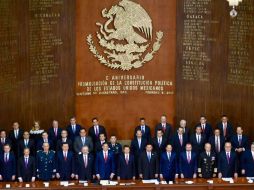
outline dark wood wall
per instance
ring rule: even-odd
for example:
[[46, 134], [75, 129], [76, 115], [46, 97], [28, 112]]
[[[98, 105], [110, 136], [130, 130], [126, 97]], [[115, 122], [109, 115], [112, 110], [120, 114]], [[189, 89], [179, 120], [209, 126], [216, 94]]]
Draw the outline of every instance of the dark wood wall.
[[44, 0], [40, 1], [34, 0], [29, 1], [25, 0], [0, 0], [1, 11], [0, 16], [0, 74], [0, 128], [10, 129], [12, 122], [16, 121], [20, 122], [21, 127], [25, 129], [31, 129], [33, 121], [37, 120], [41, 122], [41, 127], [45, 129], [50, 127], [52, 119], [58, 119], [61, 125], [65, 125], [69, 117], [74, 114], [75, 86], [75, 50], [74, 46], [75, 42], [75, 18], [75, 3], [71, 0], [48, 1]]
[[[209, 0], [201, 1], [199, 9], [195, 5], [191, 5], [196, 9], [201, 11], [193, 14], [189, 13], [185, 8], [190, 4], [186, 4], [187, 0], [179, 0], [177, 7], [177, 63], [176, 106], [177, 124], [181, 118], [187, 119], [189, 127], [194, 127], [199, 121], [200, 115], [206, 115], [207, 119], [215, 128], [220, 119], [221, 115], [226, 114], [235, 127], [239, 125], [243, 127], [245, 133], [254, 139], [253, 123], [254, 113], [254, 90], [253, 86], [254, 82], [253, 78], [254, 58], [253, 43], [254, 45], [254, 24], [253, 20], [254, 12], [254, 0], [244, 0], [236, 9], [238, 13], [237, 17], [231, 18], [229, 14], [231, 9], [226, 1], [217, 0], [211, 1]], [[188, 27], [192, 20], [202, 29], [194, 31], [200, 36], [204, 35], [205, 40], [199, 39], [193, 34], [188, 34], [192, 31]], [[198, 56], [204, 54], [209, 61], [201, 60], [191, 61], [192, 59], [191, 53]], [[184, 44], [189, 41], [193, 49], [189, 51], [188, 46]], [[202, 10], [209, 10], [212, 12], [205, 13], [201, 13]], [[198, 51], [193, 48], [199, 46]], [[189, 19], [192, 15], [195, 19]], [[202, 18], [195, 17], [201, 15]]]

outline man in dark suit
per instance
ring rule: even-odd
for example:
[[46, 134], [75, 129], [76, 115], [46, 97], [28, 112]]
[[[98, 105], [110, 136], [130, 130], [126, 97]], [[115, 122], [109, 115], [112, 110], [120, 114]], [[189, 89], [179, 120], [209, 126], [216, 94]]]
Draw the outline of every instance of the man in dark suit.
[[76, 170], [75, 175], [76, 179], [83, 180], [91, 180], [95, 178], [94, 171], [94, 158], [93, 154], [89, 153], [89, 148], [86, 144], [85, 146], [83, 146], [81, 151], [82, 153], [77, 156], [77, 160], [75, 165], [76, 167], [75, 172]]
[[34, 157], [35, 155], [35, 144], [33, 139], [30, 139], [30, 135], [28, 131], [25, 131], [23, 134], [23, 139], [20, 140], [18, 144], [18, 157], [21, 157], [24, 153], [24, 149], [28, 148], [29, 150], [29, 154]]
[[210, 143], [206, 143], [205, 146], [205, 151], [200, 154], [199, 158], [198, 167], [199, 176], [203, 178], [212, 178], [216, 176], [216, 173], [217, 169], [215, 169], [216, 165], [216, 155], [215, 153], [211, 151], [211, 145]]
[[191, 135], [190, 140], [191, 145], [192, 143], [192, 149], [196, 154], [198, 158], [199, 156], [199, 154], [204, 151], [204, 146], [206, 142], [205, 135], [202, 134], [202, 130], [200, 126], [198, 126], [196, 127], [196, 131], [195, 133]]
[[243, 154], [241, 158], [241, 160], [242, 172], [241, 170], [242, 175], [246, 176], [247, 177], [253, 177], [254, 175], [254, 143], [252, 143], [251, 148], [250, 150], [246, 150]]
[[51, 149], [56, 150], [57, 142], [61, 137], [61, 133], [62, 129], [60, 128], [59, 127], [58, 121], [54, 120], [53, 119], [52, 125], [53, 126], [49, 128], [48, 132], [49, 138], [53, 143], [53, 148]]
[[215, 129], [214, 131], [214, 135], [210, 137], [209, 142], [210, 143], [212, 147], [212, 151], [215, 152], [217, 157], [218, 157], [221, 151], [223, 151], [225, 143], [225, 139], [223, 135], [220, 134], [220, 130], [219, 129]]
[[73, 143], [74, 141], [76, 136], [79, 136], [80, 129], [83, 128], [78, 124], [76, 124], [76, 119], [75, 117], [71, 117], [70, 119], [70, 123], [67, 127], [66, 129], [68, 133], [68, 138], [72, 140]]
[[161, 121], [160, 123], [156, 125], [155, 130], [154, 136], [158, 135], [157, 134], [157, 131], [160, 130], [162, 130], [164, 138], [165, 138], [167, 143], [168, 143], [171, 137], [173, 132], [172, 127], [168, 122], [167, 124], [167, 120], [166, 115], [162, 115], [161, 117]]
[[9, 133], [9, 139], [11, 140], [12, 144], [12, 151], [13, 151], [15, 156], [17, 157], [18, 155], [18, 145], [19, 139], [20, 141], [23, 137], [23, 130], [19, 128], [19, 124], [18, 122], [14, 122], [12, 126], [13, 128]]
[[232, 136], [233, 136], [234, 133], [233, 126], [231, 125], [232, 124], [228, 122], [228, 117], [225, 115], [223, 115], [221, 119], [221, 120], [222, 121], [217, 124], [217, 128], [220, 130], [220, 134], [224, 137], [226, 141], [230, 141]]
[[146, 137], [147, 142], [151, 143], [150, 142], [151, 138], [151, 133], [150, 128], [147, 124], [146, 126], [145, 118], [140, 118], [140, 125], [135, 128], [134, 135], [134, 139], [136, 135], [136, 133], [139, 129], [142, 133], [142, 135], [145, 139]]
[[106, 137], [104, 133], [101, 133], [99, 136], [99, 141], [96, 142], [95, 147], [95, 152], [94, 150], [95, 154], [96, 156], [96, 153], [100, 152], [102, 149], [103, 144], [106, 142]]
[[145, 149], [145, 148], [147, 144], [147, 142], [146, 138], [144, 138], [143, 139], [141, 130], [139, 130], [136, 132], [136, 136], [131, 142], [131, 152], [134, 156], [136, 169], [136, 177], [138, 177], [139, 176], [138, 171], [138, 161], [141, 154]]
[[48, 137], [48, 133], [47, 132], [43, 132], [42, 134], [42, 138], [38, 141], [36, 148], [37, 152], [39, 150], [43, 150], [43, 144], [45, 143], [49, 143], [50, 149], [51, 150], [52, 150], [53, 144], [52, 139], [51, 141]]
[[158, 129], [157, 131], [156, 138], [155, 136], [152, 140], [153, 149], [156, 153], [158, 157], [159, 159], [161, 154], [161, 153], [165, 151], [165, 148], [167, 144], [167, 139], [165, 138], [163, 133], [161, 129]]
[[93, 143], [91, 137], [87, 136], [86, 130], [83, 127], [80, 131], [80, 135], [75, 138], [74, 145], [73, 145], [75, 153], [77, 154], [81, 153], [81, 150], [84, 145], [87, 145], [88, 146], [90, 151], [92, 152], [93, 150]]
[[111, 179], [112, 180], [115, 174], [115, 164], [114, 157], [113, 153], [109, 151], [109, 148], [108, 143], [104, 143], [102, 147], [103, 150], [97, 153], [96, 157], [95, 168], [96, 176], [98, 180], [107, 180]]
[[179, 173], [181, 174], [181, 178], [196, 178], [197, 176], [198, 169], [197, 166], [197, 158], [196, 153], [192, 151], [192, 145], [189, 143], [187, 143], [186, 146], [186, 151], [185, 151], [180, 154], [179, 167]]
[[105, 127], [101, 125], [99, 125], [99, 122], [98, 117], [97, 119], [96, 117], [92, 119], [93, 127], [92, 125], [89, 129], [88, 134], [92, 139], [94, 144], [99, 141], [99, 136], [100, 134], [104, 134], [107, 140], [107, 135]]
[[61, 137], [62, 138], [58, 139], [56, 149], [56, 151], [61, 151], [62, 149], [62, 145], [63, 143], [67, 143], [69, 146], [69, 150], [72, 151], [73, 149], [73, 144], [71, 140], [71, 139], [68, 138], [68, 134], [67, 130], [62, 130], [61, 133]]
[[212, 126], [208, 123], [207, 122], [206, 117], [202, 115], [200, 118], [200, 123], [196, 125], [196, 127], [199, 126], [201, 127], [202, 133], [203, 135], [204, 133], [206, 141], [208, 141], [210, 137], [211, 135], [212, 137], [213, 131]]
[[172, 152], [172, 147], [169, 143], [166, 147], [166, 152], [163, 152], [160, 158], [160, 179], [163, 180], [163, 179], [167, 181], [175, 181], [175, 178], [178, 178], [178, 163], [176, 155], [176, 153]]
[[181, 121], [180, 119], [180, 127], [184, 128], [183, 129], [183, 134], [187, 137], [187, 141], [189, 141], [190, 135], [190, 130], [187, 126], [187, 124], [186, 120], [182, 119]]
[[16, 170], [16, 163], [14, 154], [11, 151], [10, 153], [11, 148], [10, 145], [6, 144], [5, 143], [3, 150], [4, 148], [4, 153], [1, 155], [0, 160], [0, 181], [13, 181], [15, 180]]
[[188, 141], [187, 137], [186, 136], [183, 132], [183, 128], [181, 127], [179, 127], [176, 134], [172, 137], [171, 144], [172, 144], [173, 152], [177, 153], [176, 154], [177, 160], [179, 160], [181, 152], [185, 151], [185, 147]]
[[24, 148], [23, 153], [24, 155], [19, 158], [17, 168], [17, 173], [18, 181], [21, 182], [34, 182], [35, 180], [36, 174], [36, 170], [35, 159], [34, 157], [30, 155], [30, 149], [28, 148]]
[[3, 149], [5, 144], [9, 144], [11, 146], [12, 145], [11, 140], [7, 137], [6, 132], [5, 130], [1, 130], [0, 137], [1, 141], [0, 146], [0, 154], [4, 152], [4, 150]]
[[236, 179], [238, 176], [238, 172], [237, 174], [238, 168], [238, 162], [236, 153], [233, 151], [232, 150], [232, 146], [230, 142], [226, 142], [225, 145], [225, 151], [222, 151], [219, 156], [218, 161], [218, 177], [220, 178], [224, 177], [223, 178], [235, 177]]
[[249, 147], [249, 143], [248, 138], [247, 136], [243, 134], [243, 130], [242, 127], [238, 126], [237, 128], [236, 135], [233, 135], [231, 138], [231, 143], [233, 148], [237, 154], [238, 160], [239, 161], [238, 168], [238, 172], [241, 176], [241, 170], [242, 168], [241, 163], [240, 161], [243, 154], [247, 149]]
[[73, 152], [69, 151], [69, 147], [68, 143], [63, 143], [62, 146], [62, 151], [57, 152], [56, 159], [56, 177], [61, 180], [63, 181], [70, 180], [70, 179], [75, 177], [75, 168], [74, 164], [75, 162], [75, 158]]
[[152, 148], [152, 144], [147, 144], [146, 147], [146, 151], [145, 151], [140, 155], [138, 167], [139, 175], [140, 178], [145, 180], [154, 179], [158, 178], [159, 170], [159, 161], [158, 157], [156, 153], [152, 152], [153, 146]]
[[117, 167], [117, 179], [120, 180], [129, 180], [131, 179], [135, 180], [136, 171], [135, 166], [135, 162], [134, 157], [130, 152], [130, 146], [126, 145], [125, 145], [123, 149], [123, 153], [120, 154], [118, 158]]

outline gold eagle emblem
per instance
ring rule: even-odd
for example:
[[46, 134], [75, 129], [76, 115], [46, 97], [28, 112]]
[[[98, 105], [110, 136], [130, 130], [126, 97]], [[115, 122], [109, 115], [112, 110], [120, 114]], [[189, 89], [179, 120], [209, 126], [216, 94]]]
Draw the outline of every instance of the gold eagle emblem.
[[140, 68], [143, 64], [152, 60], [155, 53], [159, 50], [161, 45], [161, 41], [163, 37], [163, 31], [156, 32], [156, 37], [155, 41], [149, 51], [148, 49], [152, 41], [153, 36], [153, 32], [152, 21], [150, 17], [143, 7], [136, 3], [132, 1], [128, 0], [121, 0], [116, 6], [112, 6], [110, 10], [104, 9], [102, 11], [102, 16], [108, 20], [103, 24], [98, 22], [95, 24], [99, 26], [99, 30], [97, 33], [97, 38], [100, 45], [104, 50], [104, 55], [100, 54], [94, 44], [92, 34], [88, 35], [86, 40], [90, 50], [93, 54], [100, 62], [100, 63], [109, 67], [113, 69], [118, 69], [126, 71], [130, 70], [134, 68]]

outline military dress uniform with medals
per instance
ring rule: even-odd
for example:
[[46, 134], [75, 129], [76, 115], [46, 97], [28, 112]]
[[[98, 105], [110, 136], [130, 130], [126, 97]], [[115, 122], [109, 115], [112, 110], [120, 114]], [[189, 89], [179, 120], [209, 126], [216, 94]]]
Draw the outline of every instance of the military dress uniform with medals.
[[199, 165], [198, 172], [200, 177], [205, 178], [213, 178], [217, 172], [216, 163], [216, 154], [212, 152], [203, 152], [200, 154], [199, 161]]
[[45, 181], [49, 181], [53, 178], [54, 178], [56, 170], [55, 159], [55, 152], [51, 150], [50, 150], [47, 152], [45, 152], [41, 150], [37, 151], [37, 175], [39, 179]]

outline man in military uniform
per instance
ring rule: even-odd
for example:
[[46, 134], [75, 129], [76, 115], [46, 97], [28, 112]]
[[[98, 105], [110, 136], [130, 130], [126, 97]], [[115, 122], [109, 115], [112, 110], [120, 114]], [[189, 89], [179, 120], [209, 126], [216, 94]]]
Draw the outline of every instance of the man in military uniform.
[[199, 165], [198, 172], [200, 177], [205, 178], [211, 178], [216, 177], [216, 175], [217, 169], [215, 168], [216, 162], [216, 155], [215, 153], [211, 151], [211, 145], [210, 143], [206, 143], [205, 146], [205, 151], [200, 154], [199, 159]]
[[110, 150], [114, 153], [115, 157], [116, 160], [118, 157], [122, 152], [122, 148], [121, 144], [117, 142], [117, 139], [115, 135], [113, 135], [110, 137], [109, 150]]
[[37, 175], [39, 179], [45, 181], [49, 181], [55, 177], [56, 168], [55, 165], [55, 152], [51, 150], [49, 150], [49, 143], [43, 143], [43, 150], [41, 150], [37, 151]]

